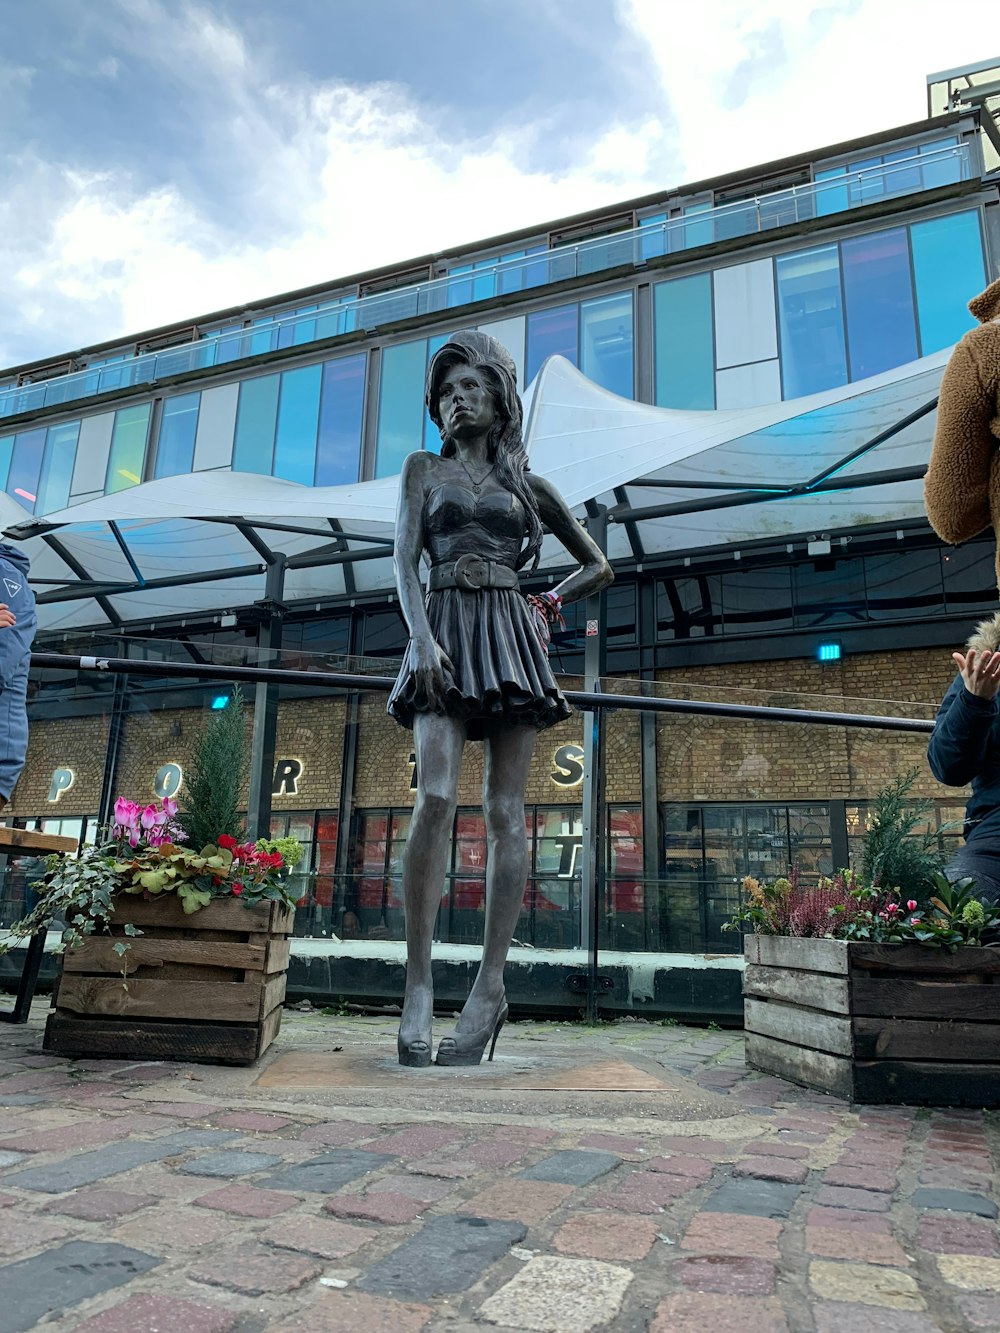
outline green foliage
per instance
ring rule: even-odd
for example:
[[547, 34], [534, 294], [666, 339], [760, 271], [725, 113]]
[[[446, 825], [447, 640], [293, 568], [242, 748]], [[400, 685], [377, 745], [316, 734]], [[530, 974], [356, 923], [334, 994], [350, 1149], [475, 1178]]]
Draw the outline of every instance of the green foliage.
[[179, 817], [192, 845], [199, 847], [216, 842], [220, 835], [228, 835], [238, 840], [242, 833], [242, 821], [239, 815], [242, 791], [248, 769], [249, 755], [244, 698], [237, 685], [227, 706], [213, 715], [196, 743], [192, 761], [185, 778], [186, 807]]
[[917, 832], [934, 804], [928, 800], [912, 800], [909, 796], [919, 774], [914, 769], [890, 781], [878, 792], [874, 800], [870, 827], [863, 841], [861, 876], [866, 883], [897, 889], [907, 897], [922, 903], [929, 897], [937, 876], [943, 868], [944, 858], [938, 847], [938, 834], [933, 828]]
[[301, 843], [295, 838], [291, 836], [284, 836], [277, 838], [262, 838], [257, 840], [255, 846], [260, 850], [272, 853], [276, 852], [280, 854], [284, 863], [288, 870], [294, 870], [301, 860], [303, 855]]

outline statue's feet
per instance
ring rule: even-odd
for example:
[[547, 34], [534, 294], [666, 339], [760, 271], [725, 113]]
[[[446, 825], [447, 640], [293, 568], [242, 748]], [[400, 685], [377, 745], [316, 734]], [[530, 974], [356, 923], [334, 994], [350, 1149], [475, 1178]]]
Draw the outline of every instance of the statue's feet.
[[437, 1060], [438, 1065], [476, 1065], [480, 1063], [488, 1042], [490, 1047], [488, 1060], [492, 1061], [497, 1040], [508, 1015], [508, 1007], [503, 989], [497, 996], [471, 994], [464, 1007], [455, 1031], [442, 1039], [438, 1047]]
[[433, 995], [429, 986], [414, 986], [406, 988], [397, 1044], [398, 1059], [401, 1065], [409, 1067], [426, 1067], [431, 1064], [432, 1054]]

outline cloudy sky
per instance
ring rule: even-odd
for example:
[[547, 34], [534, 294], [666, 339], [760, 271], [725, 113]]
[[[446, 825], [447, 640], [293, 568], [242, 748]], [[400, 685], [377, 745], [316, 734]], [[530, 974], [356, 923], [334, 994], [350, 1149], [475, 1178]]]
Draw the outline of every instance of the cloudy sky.
[[950, 9], [935, 0], [353, 0], [0, 0], [5, 40], [0, 52], [0, 366], [7, 366], [484, 237], [920, 118], [925, 114], [926, 73], [1000, 55], [995, 0], [966, 0]]

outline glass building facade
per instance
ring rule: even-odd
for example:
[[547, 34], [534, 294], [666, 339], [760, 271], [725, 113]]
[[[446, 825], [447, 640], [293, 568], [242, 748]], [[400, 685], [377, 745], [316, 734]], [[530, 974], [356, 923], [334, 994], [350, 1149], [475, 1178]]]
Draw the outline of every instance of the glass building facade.
[[[957, 114], [885, 142], [825, 151], [799, 164], [797, 184], [764, 178], [737, 194], [732, 180], [512, 238], [408, 270], [395, 285], [381, 273], [348, 289], [296, 294], [265, 309], [222, 315], [172, 342], [164, 335], [81, 357], [83, 363], [0, 374], [0, 481], [9, 496], [37, 517], [154, 480], [227, 470], [275, 477], [309, 488], [395, 476], [410, 450], [440, 448], [422, 398], [428, 360], [456, 327], [480, 327], [509, 347], [524, 391], [556, 354], [609, 394], [670, 409], [738, 411], [851, 385], [947, 348], [973, 324], [964, 304], [998, 271], [1000, 202], [995, 184], [979, 180], [976, 141]], [[834, 870], [856, 846], [881, 777], [921, 761], [922, 741], [828, 729], [620, 712], [609, 717], [604, 743], [606, 788], [593, 897], [586, 881], [583, 829], [584, 736], [580, 715], [540, 738], [525, 810], [530, 866], [516, 940], [532, 949], [574, 954], [596, 944], [611, 957], [637, 957], [622, 1008], [685, 1012], [676, 992], [653, 980], [652, 955], [704, 955], [732, 960], [739, 939], [723, 931], [743, 877], [796, 863], [811, 877]], [[882, 525], [833, 543], [823, 558], [772, 540], [745, 550], [633, 559], [608, 592], [600, 620], [608, 685], [627, 693], [929, 716], [950, 672], [948, 649], [996, 599], [992, 542], [946, 550], [918, 523], [897, 532]], [[272, 832], [293, 834], [305, 847], [296, 935], [329, 943], [332, 957], [378, 957], [397, 971], [403, 930], [399, 867], [413, 801], [412, 737], [385, 717], [383, 694], [280, 688], [272, 791]], [[69, 672], [39, 674], [32, 691], [32, 759], [10, 813], [19, 821], [91, 838], [111, 792], [146, 797], [167, 768], [183, 772], [192, 739], [222, 685], [132, 676], [122, 685]], [[407, 638], [393, 597], [365, 591], [362, 577], [342, 594], [286, 600], [280, 654], [257, 651], [261, 606], [235, 606], [223, 628], [218, 610], [100, 630], [71, 619], [40, 646], [62, 651], [195, 663], [345, 667], [392, 675]], [[454, 823], [436, 937], [457, 949], [480, 942], [485, 898], [484, 840], [474, 759]], [[588, 607], [573, 603], [552, 643], [552, 661], [568, 688], [578, 687], [586, 662]], [[782, 446], [802, 452], [828, 422], [821, 408], [789, 426]], [[739, 987], [716, 1004], [689, 977], [689, 1012], [729, 1012]], [[925, 783], [943, 839], [959, 801]], [[24, 887], [9, 875], [0, 911], [11, 920]], [[817, 662], [817, 644], [836, 646], [835, 666]], [[888, 656], [895, 665], [876, 679], [870, 665]], [[393, 996], [390, 979], [370, 992]]]

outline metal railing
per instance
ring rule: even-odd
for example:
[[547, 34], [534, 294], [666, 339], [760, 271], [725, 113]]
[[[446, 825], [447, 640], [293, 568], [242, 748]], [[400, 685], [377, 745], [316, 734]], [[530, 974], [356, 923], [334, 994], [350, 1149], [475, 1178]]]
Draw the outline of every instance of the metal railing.
[[898, 197], [969, 178], [971, 170], [970, 146], [960, 143], [744, 200], [705, 208], [631, 229], [522, 257], [497, 259], [493, 264], [408, 286], [322, 305], [317, 309], [206, 336], [196, 341], [0, 391], [0, 418], [85, 399], [117, 389], [141, 385], [358, 330], [372, 331], [383, 325], [550, 284], [623, 266], [643, 267], [649, 259], [856, 208], [880, 198]]

